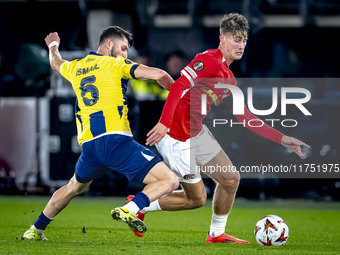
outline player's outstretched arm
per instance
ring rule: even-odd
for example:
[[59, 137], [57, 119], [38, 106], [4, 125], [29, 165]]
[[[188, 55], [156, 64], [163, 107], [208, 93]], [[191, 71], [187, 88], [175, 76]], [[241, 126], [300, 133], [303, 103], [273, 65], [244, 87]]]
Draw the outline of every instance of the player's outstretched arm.
[[[241, 122], [247, 123], [246, 127], [253, 132], [265, 138], [281, 144], [282, 145], [290, 149], [298, 155], [299, 157], [304, 158], [304, 156], [301, 150], [301, 146], [303, 146], [309, 148], [311, 147], [295, 138], [287, 136], [281, 133], [275, 129], [265, 124], [260, 127], [253, 127], [249, 126], [249, 120], [259, 119], [257, 117], [251, 114], [245, 105], [244, 107], [245, 113], [244, 115], [235, 115], [237, 119]], [[224, 100], [223, 99], [224, 104], [230, 109], [232, 110], [233, 109], [233, 105], [232, 100], [230, 100], [231, 97]]]
[[49, 59], [52, 69], [53, 69], [59, 72], [60, 67], [63, 62], [65, 62], [61, 57], [60, 53], [58, 48], [60, 43], [60, 39], [56, 31], [55, 33], [50, 33], [50, 34], [46, 36], [45, 41], [47, 45], [49, 48]]
[[170, 75], [166, 72], [160, 69], [156, 68], [154, 68], [142, 65], [139, 65], [134, 72], [135, 77], [139, 80], [156, 80], [160, 86], [167, 90], [170, 90], [170, 85], [174, 82]]
[[285, 136], [283, 136], [281, 140], [281, 144], [285, 147], [286, 147], [290, 149], [297, 154], [300, 158], [304, 158], [305, 157], [302, 152], [301, 150], [301, 146], [305, 147], [310, 148], [310, 146], [297, 139], [293, 137]]

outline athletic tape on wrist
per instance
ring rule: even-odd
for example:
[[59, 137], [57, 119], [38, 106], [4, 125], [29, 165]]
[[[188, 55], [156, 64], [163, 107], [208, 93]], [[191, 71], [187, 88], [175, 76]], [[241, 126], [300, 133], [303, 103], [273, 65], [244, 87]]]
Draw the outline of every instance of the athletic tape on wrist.
[[59, 43], [56, 41], [52, 41], [54, 42], [51, 42], [48, 46], [49, 49], [54, 46], [57, 45], [55, 46], [59, 46]]

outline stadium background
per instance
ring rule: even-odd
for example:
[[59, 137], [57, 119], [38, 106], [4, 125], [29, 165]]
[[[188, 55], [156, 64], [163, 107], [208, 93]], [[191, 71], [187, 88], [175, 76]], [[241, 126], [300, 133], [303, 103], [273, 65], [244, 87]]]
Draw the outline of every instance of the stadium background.
[[[251, 28], [248, 44], [242, 60], [232, 64], [231, 68], [236, 78], [313, 78], [314, 83], [298, 84], [311, 92], [313, 102], [305, 105], [313, 114], [313, 118], [303, 119], [302, 113], [291, 113], [290, 117], [299, 120], [299, 129], [290, 129], [288, 134], [299, 138], [312, 146], [310, 156], [319, 164], [340, 162], [339, 131], [339, 104], [340, 88], [337, 81], [340, 58], [339, 38], [340, 24], [340, 2], [336, 0], [323, 1], [313, 0], [260, 0], [226, 1], [218, 0], [208, 1], [202, 0], [176, 1], [156, 0], [112, 1], [108, 0], [50, 1], [8, 1], [0, 0], [0, 194], [49, 194], [62, 185], [72, 176], [80, 150], [75, 139], [76, 130], [73, 113], [74, 96], [68, 84], [59, 76], [50, 70], [44, 37], [50, 32], [56, 31], [60, 34], [62, 56], [69, 60], [85, 56], [91, 50], [96, 50], [99, 34], [107, 25], [118, 25], [134, 33], [134, 48], [128, 57], [135, 60], [142, 56], [148, 58], [148, 64], [170, 71], [166, 63], [173, 54], [177, 57], [177, 66], [192, 59], [198, 53], [210, 48], [218, 48], [218, 30], [219, 20], [224, 13], [239, 12], [248, 18]], [[339, 200], [340, 178], [333, 179], [313, 178], [288, 179], [277, 176], [267, 179], [258, 175], [251, 178], [243, 178], [237, 196], [254, 199], [289, 198], [301, 198], [326, 201]], [[300, 164], [301, 160], [282, 149], [276, 144], [262, 140], [246, 131], [235, 131], [229, 144], [225, 149], [235, 165], [250, 165], [269, 161], [279, 165], [284, 160], [290, 163]], [[158, 94], [142, 99], [138, 98], [138, 91], [131, 92], [129, 98], [131, 124], [135, 137], [140, 143], [144, 143], [146, 134], [158, 120], [164, 102]], [[128, 183], [125, 178], [114, 173], [109, 173], [92, 184], [86, 196], [111, 195], [120, 196], [135, 192], [143, 187], [134, 182]], [[255, 106], [260, 109], [267, 109], [271, 102], [268, 92], [269, 86], [264, 86], [256, 96]], [[214, 184], [205, 178], [208, 195], [211, 195]], [[308, 158], [301, 163], [309, 163]]]

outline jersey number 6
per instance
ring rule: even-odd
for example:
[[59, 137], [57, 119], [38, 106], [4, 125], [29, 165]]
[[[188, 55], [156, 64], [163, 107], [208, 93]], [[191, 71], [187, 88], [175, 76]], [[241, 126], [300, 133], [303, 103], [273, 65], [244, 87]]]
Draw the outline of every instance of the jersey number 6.
[[[92, 106], [96, 104], [99, 98], [99, 92], [97, 88], [92, 84], [96, 81], [96, 77], [93, 75], [92, 75], [82, 79], [80, 83], [81, 87], [80, 86], [81, 92], [81, 96], [83, 99], [84, 104], [87, 106]], [[86, 97], [87, 93], [91, 93], [91, 97]]]

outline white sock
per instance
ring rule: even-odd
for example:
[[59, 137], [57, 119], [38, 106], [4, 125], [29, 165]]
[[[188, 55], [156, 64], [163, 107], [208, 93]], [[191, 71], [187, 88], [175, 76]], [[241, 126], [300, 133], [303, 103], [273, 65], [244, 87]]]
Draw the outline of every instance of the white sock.
[[34, 226], [36, 225], [32, 225], [32, 227], [30, 227], [40, 234], [41, 234], [45, 231], [40, 229], [39, 229]]
[[213, 212], [211, 223], [209, 234], [212, 237], [216, 237], [224, 233], [225, 231], [225, 227], [227, 222], [228, 214], [226, 215], [218, 215], [214, 213]]
[[130, 202], [122, 207], [122, 208], [126, 208], [127, 209], [135, 215], [136, 215], [136, 213], [141, 209], [135, 204], [137, 203], [130, 201], [132, 202]]
[[161, 207], [160, 207], [158, 199], [156, 200], [151, 203], [150, 203], [149, 207], [147, 207], [143, 208], [140, 212], [144, 214], [149, 213], [147, 212], [162, 211]]

